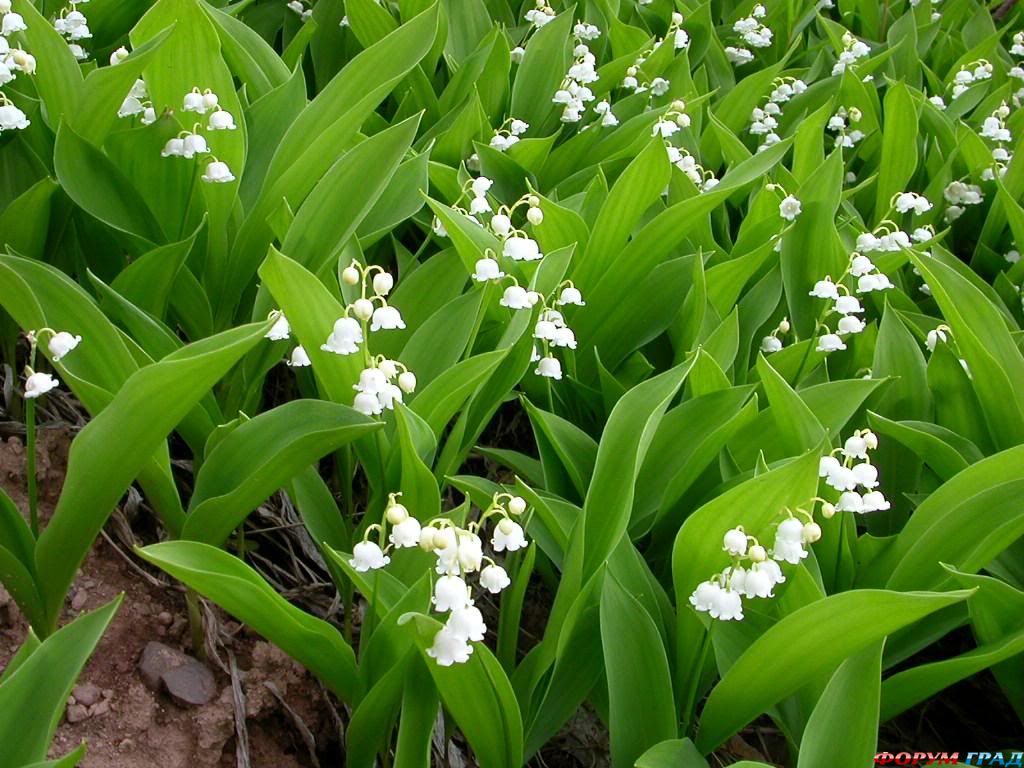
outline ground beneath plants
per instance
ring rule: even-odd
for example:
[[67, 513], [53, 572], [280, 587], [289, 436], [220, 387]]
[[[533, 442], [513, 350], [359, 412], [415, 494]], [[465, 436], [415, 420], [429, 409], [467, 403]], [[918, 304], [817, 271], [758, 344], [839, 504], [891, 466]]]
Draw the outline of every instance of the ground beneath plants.
[[[81, 768], [314, 768], [343, 765], [341, 735], [348, 717], [302, 667], [210, 605], [204, 606], [210, 634], [208, 665], [214, 672], [218, 692], [210, 703], [199, 707], [179, 706], [166, 691], [153, 692], [143, 683], [138, 666], [144, 648], [153, 641], [193, 655], [182, 589], [131, 556], [132, 543], [155, 538], [151, 522], [133, 490], [113, 517], [83, 565], [66, 602], [66, 621], [124, 594], [124, 602], [76, 686], [54, 741], [54, 757], [69, 751], [85, 740], [89, 748]], [[949, 750], [968, 738], [970, 747], [1013, 739], [1013, 718], [990, 711], [997, 689], [990, 676], [982, 675], [949, 689], [948, 693], [899, 718], [882, 729], [883, 747], [896, 752], [909, 746]], [[531, 763], [539, 768], [605, 768], [610, 765], [607, 732], [593, 710], [583, 708]], [[60, 493], [74, 427], [64, 424], [42, 427], [37, 461], [43, 521], [47, 520]], [[725, 766], [742, 759], [783, 764], [786, 744], [766, 719], [736, 736], [712, 757], [712, 765]], [[17, 425], [0, 422], [0, 486], [25, 510], [25, 450]], [[8, 595], [0, 587], [0, 669], [4, 668], [24, 639], [27, 627]], [[550, 596], [538, 582], [524, 617], [524, 631], [542, 633]], [[437, 742], [435, 765], [457, 768], [476, 765], [463, 744]], [[970, 648], [969, 637], [951, 637], [951, 642]]]

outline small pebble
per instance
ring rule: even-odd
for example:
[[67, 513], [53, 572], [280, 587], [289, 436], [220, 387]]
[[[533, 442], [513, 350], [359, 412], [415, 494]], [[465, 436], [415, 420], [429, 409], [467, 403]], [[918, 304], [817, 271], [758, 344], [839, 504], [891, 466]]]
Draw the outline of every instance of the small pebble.
[[158, 614], [157, 619], [158, 623], [165, 626], [168, 626], [172, 624], [174, 619], [173, 615], [170, 612], [164, 611]]
[[88, 683], [76, 686], [72, 691], [72, 695], [76, 703], [89, 707], [95, 704], [100, 700], [102, 693], [98, 686]]
[[110, 703], [106, 700], [102, 700], [89, 708], [89, 716], [99, 716], [107, 713], [110, 708]]
[[88, 593], [84, 590], [78, 590], [75, 594], [71, 602], [71, 609], [78, 612], [84, 608], [88, 599]]
[[83, 721], [89, 717], [89, 711], [85, 706], [78, 704], [74, 704], [68, 707], [66, 715], [68, 722], [73, 724]]

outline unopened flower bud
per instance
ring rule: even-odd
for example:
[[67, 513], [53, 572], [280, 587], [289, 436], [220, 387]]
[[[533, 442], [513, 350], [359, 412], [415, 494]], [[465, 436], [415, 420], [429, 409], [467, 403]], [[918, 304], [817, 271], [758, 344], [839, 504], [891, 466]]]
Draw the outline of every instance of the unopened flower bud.
[[752, 562], [763, 562], [767, 560], [767, 553], [764, 547], [758, 544], [755, 544], [749, 548], [748, 555]]
[[791, 330], [791, 326], [788, 320], [784, 318], [778, 325], [778, 331], [781, 333], [787, 333]]
[[835, 507], [832, 503], [826, 502], [822, 504], [821, 511], [823, 517], [827, 519], [831, 519], [835, 515], [836, 511]]
[[348, 285], [357, 285], [360, 280], [360, 272], [355, 266], [349, 266], [342, 271], [342, 281]]
[[352, 304], [353, 311], [357, 318], [364, 321], [369, 320], [372, 316], [374, 311], [372, 302], [370, 300], [359, 298]]
[[525, 511], [527, 507], [526, 501], [522, 497], [514, 496], [508, 501], [508, 509], [511, 514], [516, 515], [522, 515]]
[[539, 207], [532, 207], [528, 209], [526, 216], [529, 222], [534, 225], [540, 225], [543, 221], [544, 217], [543, 212]]
[[415, 390], [417, 382], [415, 374], [410, 371], [405, 371], [398, 376], [398, 385], [401, 390], [407, 394], [411, 393]]
[[407, 508], [403, 505], [399, 503], [395, 503], [388, 506], [385, 512], [386, 520], [392, 525], [397, 525], [405, 521], [409, 516]]
[[816, 542], [821, 539], [822, 533], [820, 526], [816, 523], [812, 522], [808, 522], [803, 527], [803, 540], [808, 544]]

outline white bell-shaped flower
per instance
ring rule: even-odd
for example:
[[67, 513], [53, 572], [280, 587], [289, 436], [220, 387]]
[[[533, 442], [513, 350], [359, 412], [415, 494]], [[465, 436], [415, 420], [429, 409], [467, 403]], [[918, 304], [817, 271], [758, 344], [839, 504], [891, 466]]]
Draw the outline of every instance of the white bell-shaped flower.
[[704, 581], [698, 585], [689, 598], [690, 604], [698, 611], [705, 612], [709, 612], [713, 606], [717, 604], [719, 594], [722, 590], [721, 586], [716, 582], [712, 581]]
[[817, 281], [809, 294], [817, 298], [827, 299], [831, 299], [835, 300], [839, 298], [839, 294], [837, 285], [827, 278], [822, 280]]
[[481, 586], [493, 594], [498, 594], [510, 585], [511, 581], [505, 569], [492, 563], [481, 570], [479, 578]]
[[493, 210], [489, 202], [486, 197], [475, 197], [470, 202], [469, 212], [472, 217], [483, 213], [487, 213]]
[[776, 533], [773, 549], [773, 559], [788, 562], [792, 564], [798, 564], [803, 559], [807, 557], [807, 553], [803, 545], [803, 525], [796, 518], [788, 518], [779, 524]]
[[281, 314], [277, 318], [269, 331], [265, 334], [265, 338], [273, 341], [280, 340], [284, 340], [289, 338], [291, 333], [290, 325], [285, 315]]
[[540, 376], [557, 380], [561, 380], [562, 376], [562, 369], [558, 358], [547, 356], [540, 359], [534, 373]]
[[129, 95], [123, 101], [117, 112], [118, 117], [123, 118], [129, 117], [143, 113], [145, 108], [139, 99], [133, 96]]
[[465, 532], [460, 532], [457, 537], [458, 543], [456, 550], [459, 570], [462, 574], [477, 571], [481, 568], [483, 561], [483, 543], [479, 536], [473, 533]]
[[475, 270], [472, 276], [474, 280], [480, 282], [498, 279], [505, 276], [505, 273], [501, 271], [498, 262], [491, 258], [483, 258], [476, 261], [475, 266]]
[[2, 17], [2, 22], [0, 22], [0, 35], [7, 36], [13, 33], [27, 30], [27, 26], [23, 18], [20, 14], [12, 12], [7, 12]]
[[209, 183], [229, 183], [234, 181], [235, 177], [226, 163], [214, 160], [207, 164], [206, 170], [202, 177], [202, 180]]
[[181, 138], [175, 137], [168, 140], [161, 152], [161, 157], [181, 157], [184, 153], [184, 140]]
[[473, 179], [470, 185], [472, 193], [475, 197], [481, 197], [486, 195], [493, 185], [494, 181], [481, 175], [480, 177]]
[[850, 274], [856, 277], [860, 277], [872, 273], [875, 269], [874, 263], [868, 257], [858, 254], [851, 259]]
[[846, 440], [842, 449], [842, 454], [848, 458], [855, 458], [863, 460], [867, 460], [868, 443], [864, 436], [860, 435], [853, 435]]
[[68, 47], [74, 57], [79, 61], [83, 61], [89, 58], [89, 53], [81, 46], [75, 43], [69, 43]]
[[513, 236], [505, 240], [503, 246], [503, 255], [516, 261], [535, 261], [541, 259], [543, 255], [540, 251], [537, 242], [530, 238]]
[[518, 523], [508, 518], [503, 518], [495, 528], [492, 536], [491, 543], [496, 552], [513, 551], [526, 547], [528, 543], [522, 528]]
[[186, 159], [191, 159], [197, 155], [206, 154], [208, 151], [208, 145], [205, 137], [200, 134], [194, 133], [188, 133], [183, 138], [182, 156]]
[[840, 462], [832, 455], [821, 456], [819, 460], [819, 465], [818, 476], [824, 478], [842, 466]]
[[763, 338], [760, 345], [760, 351], [766, 354], [771, 354], [779, 351], [784, 348], [781, 340], [774, 336], [769, 335]]
[[819, 337], [816, 346], [816, 351], [827, 353], [844, 350], [847, 348], [839, 335], [831, 333], [826, 333]]
[[[773, 559], [759, 563], [754, 563], [747, 572], [743, 581], [743, 594], [749, 598], [768, 598], [773, 597], [773, 589], [776, 582], [770, 569], [772, 565], [781, 572], [777, 563]], [[769, 562], [771, 566], [766, 567]]]
[[864, 275], [858, 278], [858, 282], [857, 293], [886, 290], [894, 287], [888, 277], [882, 273]]
[[947, 336], [945, 332], [942, 328], [937, 328], [928, 332], [926, 338], [926, 346], [929, 351], [933, 352], [939, 343], [945, 343], [947, 340]]
[[500, 305], [516, 310], [521, 309], [530, 309], [533, 305], [528, 294], [527, 290], [517, 285], [507, 287], [504, 291], [502, 298], [499, 302]]
[[186, 93], [183, 100], [183, 111], [188, 112], [194, 112], [204, 114], [207, 110], [203, 95], [196, 90]]
[[370, 327], [371, 332], [382, 330], [406, 329], [406, 325], [404, 322], [398, 309], [389, 305], [379, 307], [374, 310]]
[[859, 300], [855, 296], [843, 295], [837, 298], [833, 311], [844, 315], [864, 313], [864, 310]]
[[59, 386], [59, 381], [54, 377], [47, 373], [36, 372], [27, 377], [25, 385], [25, 393], [24, 395], [26, 399], [35, 399]]
[[31, 122], [20, 109], [13, 104], [2, 104], [0, 107], [0, 131], [23, 130], [31, 125]]
[[836, 512], [851, 512], [859, 514], [865, 512], [864, 508], [863, 497], [856, 491], [851, 490], [843, 492], [835, 505]]
[[289, 358], [286, 362], [289, 367], [307, 367], [311, 366], [311, 361], [303, 346], [299, 345], [294, 348], [290, 354]]
[[403, 402], [403, 392], [398, 386], [388, 383], [377, 395], [380, 402], [383, 407], [389, 410], [393, 410], [396, 402], [399, 403]]
[[540, 319], [535, 326], [533, 336], [538, 339], [550, 341], [553, 340], [558, 330], [558, 326], [552, 321], [544, 319]]
[[453, 609], [446, 623], [446, 627], [452, 631], [453, 635], [465, 641], [483, 641], [487, 628], [480, 610], [473, 606]]
[[726, 588], [722, 588], [715, 595], [708, 614], [713, 618], [725, 621], [728, 620], [743, 620], [743, 611], [742, 600], [739, 592]]
[[454, 575], [444, 575], [439, 578], [435, 584], [434, 593], [432, 600], [435, 610], [439, 612], [446, 612], [457, 609], [469, 607], [473, 604], [467, 584], [461, 577]]
[[575, 334], [570, 327], [563, 326], [557, 328], [551, 342], [553, 346], [557, 347], [573, 349], [577, 349], [577, 343]]
[[390, 558], [384, 554], [379, 545], [373, 542], [367, 541], [363, 541], [356, 544], [353, 550], [353, 557], [349, 560], [349, 564], [358, 572], [365, 572], [384, 567], [390, 562]]
[[788, 195], [781, 202], [779, 208], [780, 217], [790, 222], [794, 221], [801, 212], [801, 203], [794, 195]]
[[866, 462], [852, 466], [851, 471], [857, 484], [870, 490], [878, 486], [878, 472], [876, 467]]
[[121, 46], [111, 53], [109, 61], [110, 65], [117, 65], [126, 59], [131, 54], [125, 46]]
[[864, 494], [862, 499], [863, 505], [862, 512], [866, 513], [878, 511], [884, 511], [890, 509], [890, 504], [880, 491], [875, 490]]
[[451, 628], [445, 625], [435, 636], [432, 646], [426, 650], [427, 655], [434, 659], [440, 667], [448, 667], [458, 663], [466, 663], [473, 651], [473, 647], [464, 639], [459, 637]]
[[401, 522], [393, 526], [389, 536], [389, 541], [397, 548], [409, 548], [418, 547], [421, 533], [421, 525], [415, 517], [410, 516]]
[[526, 217], [530, 224], [534, 226], [538, 226], [542, 224], [544, 219], [544, 215], [542, 209], [538, 207], [529, 207], [527, 211]]
[[362, 370], [357, 384], [353, 385], [353, 389], [357, 391], [375, 395], [383, 391], [388, 383], [388, 378], [385, 372], [377, 367], [371, 367]]
[[140, 123], [145, 126], [151, 125], [157, 121], [158, 117], [154, 107], [150, 106], [146, 106], [140, 119]]
[[866, 325], [865, 321], [853, 315], [847, 315], [839, 319], [837, 326], [837, 333], [841, 335], [856, 334], [860, 333], [865, 329]]
[[78, 346], [82, 339], [81, 335], [74, 335], [64, 330], [53, 335], [48, 342], [48, 349], [54, 361], [59, 361]]
[[734, 528], [727, 531], [723, 538], [723, 548], [729, 555], [741, 556], [746, 554], [747, 550], [748, 540], [746, 535], [742, 530]]
[[362, 392], [356, 394], [352, 407], [357, 411], [367, 416], [373, 416], [380, 415], [383, 411], [383, 406], [377, 394], [373, 394]]
[[320, 348], [324, 351], [342, 355], [349, 355], [357, 352], [363, 340], [362, 327], [358, 321], [350, 317], [342, 317], [335, 322], [332, 333], [328, 336], [327, 340]]
[[575, 286], [567, 286], [561, 290], [558, 298], [555, 303], [561, 306], [569, 305], [586, 306], [581, 293]]
[[835, 489], [840, 491], [853, 490], [857, 484], [856, 476], [853, 474], [852, 470], [844, 466], [840, 465], [829, 472], [826, 478], [826, 484]]
[[500, 237], [506, 237], [512, 230], [512, 223], [510, 219], [507, 215], [499, 213], [494, 215], [490, 221], [490, 226], [493, 232]]
[[228, 112], [224, 110], [218, 110], [210, 114], [208, 125], [208, 129], [212, 131], [229, 130], [236, 130], [236, 126], [232, 115]]

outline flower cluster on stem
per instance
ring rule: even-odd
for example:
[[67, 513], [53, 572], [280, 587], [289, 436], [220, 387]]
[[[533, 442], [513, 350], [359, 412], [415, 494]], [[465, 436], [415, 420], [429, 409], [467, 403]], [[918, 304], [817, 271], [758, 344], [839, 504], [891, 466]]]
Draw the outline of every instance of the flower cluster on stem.
[[[438, 577], [433, 584], [431, 603], [434, 612], [447, 615], [444, 626], [438, 631], [427, 654], [441, 666], [465, 663], [474, 651], [471, 642], [483, 641], [487, 628], [482, 613], [475, 605], [474, 588], [468, 578], [476, 573], [476, 587], [496, 595], [511, 584], [508, 573], [491, 555], [522, 549], [528, 545], [523, 525], [517, 520], [527, 513], [527, 503], [520, 497], [499, 491], [477, 519], [461, 524], [449, 518], [439, 517], [421, 524], [399, 500], [401, 493], [391, 493], [382, 521], [367, 526], [362, 541], [355, 545], [349, 564], [357, 571], [365, 572], [386, 567], [391, 561], [390, 553], [405, 548], [419, 548], [436, 556], [435, 571]], [[485, 539], [490, 524], [490, 555], [485, 552]], [[376, 534], [377, 541], [370, 540]]]

